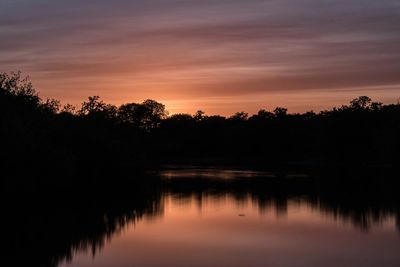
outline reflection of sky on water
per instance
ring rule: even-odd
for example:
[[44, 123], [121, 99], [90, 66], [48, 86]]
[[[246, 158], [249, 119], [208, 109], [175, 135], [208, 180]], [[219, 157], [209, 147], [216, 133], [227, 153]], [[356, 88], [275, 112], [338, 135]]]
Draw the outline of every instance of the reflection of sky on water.
[[270, 172], [255, 171], [247, 170], [238, 170], [203, 168], [193, 168], [191, 169], [176, 169], [164, 170], [160, 172], [160, 176], [167, 179], [186, 178], [196, 178], [219, 179], [223, 179], [228, 180], [240, 178], [250, 178], [263, 177], [274, 178], [277, 176]]
[[325, 210], [319, 203], [312, 203], [300, 197], [283, 201], [272, 199], [262, 204], [251, 194], [240, 196], [233, 194], [192, 194], [186, 195], [165, 193], [161, 201], [163, 214], [158, 217], [140, 221], [127, 227], [122, 234], [118, 235], [93, 259], [90, 253], [78, 253], [69, 266], [85, 267], [94, 266], [164, 266], [247, 266], [342, 266], [346, 267], [371, 266], [397, 266], [400, 261], [400, 239], [396, 229], [393, 215], [383, 216], [366, 231], [354, 226], [350, 219]]

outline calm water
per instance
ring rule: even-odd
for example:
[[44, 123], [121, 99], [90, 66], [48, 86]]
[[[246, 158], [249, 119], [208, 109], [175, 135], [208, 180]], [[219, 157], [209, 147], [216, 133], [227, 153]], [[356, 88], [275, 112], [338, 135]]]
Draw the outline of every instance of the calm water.
[[[398, 213], [387, 207], [345, 207], [322, 200], [300, 195], [296, 196], [270, 197], [247, 190], [241, 192], [215, 189], [194, 191], [165, 190], [161, 195], [155, 212], [145, 215], [137, 220], [128, 221], [123, 227], [108, 237], [101, 247], [76, 249], [75, 253], [70, 261], [64, 260], [59, 266], [93, 267], [108, 266], [151, 266], [155, 267], [184, 266], [312, 266], [347, 266], [351, 267], [364, 266], [400, 266], [400, 235], [398, 229]], [[200, 177], [208, 178], [213, 177], [213, 170], [177, 171], [163, 172], [162, 176], [169, 178]], [[249, 178], [263, 175], [256, 172], [246, 172], [226, 171], [214, 171], [216, 178], [233, 179], [237, 176]]]

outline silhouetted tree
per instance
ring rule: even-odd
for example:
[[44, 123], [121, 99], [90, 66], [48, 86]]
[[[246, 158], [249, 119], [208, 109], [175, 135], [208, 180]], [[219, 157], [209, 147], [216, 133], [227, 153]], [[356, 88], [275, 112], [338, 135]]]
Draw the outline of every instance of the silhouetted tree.
[[317, 117], [317, 114], [313, 111], [309, 111], [305, 113], [304, 112], [303, 117], [308, 120], [313, 119]]
[[199, 122], [203, 120], [205, 116], [205, 112], [201, 110], [198, 110], [193, 117], [197, 122]]
[[271, 119], [273, 117], [273, 113], [270, 112], [264, 109], [262, 109], [258, 111], [257, 116], [260, 118], [267, 119]]
[[152, 129], [158, 127], [161, 121], [167, 117], [168, 113], [165, 108], [165, 105], [161, 104], [156, 101], [148, 99], [143, 102], [142, 105], [144, 109], [144, 115], [142, 119], [143, 124], [146, 129]]
[[361, 96], [357, 98], [352, 100], [350, 103], [350, 107], [354, 109], [364, 109], [368, 108], [368, 107], [372, 100], [369, 97], [365, 96]]
[[287, 115], [287, 109], [285, 108], [280, 107], [276, 107], [274, 110], [274, 115], [277, 117], [283, 117]]
[[121, 121], [125, 123], [129, 123], [139, 128], [142, 128], [148, 131], [157, 127], [158, 127], [162, 120], [167, 117], [167, 113], [164, 105], [153, 100], [146, 100], [141, 104], [131, 103], [120, 106], [118, 110], [118, 115]]
[[141, 126], [141, 120], [143, 116], [140, 104], [134, 103], [130, 103], [122, 105], [118, 108], [118, 116], [120, 120], [124, 123], [127, 123], [132, 124], [136, 126]]
[[242, 112], [238, 112], [236, 113], [229, 118], [230, 120], [235, 121], [246, 121], [248, 118], [248, 113]]
[[273, 119], [274, 118], [274, 114], [264, 109], [260, 109], [257, 114], [255, 114], [248, 119], [251, 121], [255, 121], [259, 123], [262, 123]]
[[61, 105], [60, 101], [59, 100], [51, 99], [48, 98], [42, 105], [42, 108], [46, 111], [50, 113], [55, 114], [59, 112]]
[[370, 106], [371, 109], [376, 112], [377, 111], [379, 111], [383, 106], [383, 104], [379, 102], [372, 102]]
[[[0, 85], [1, 91], [3, 98], [6, 97], [11, 98], [15, 101], [21, 103], [24, 107], [37, 108], [41, 105], [41, 100], [33, 87], [33, 86], [28, 76], [24, 78], [21, 76], [21, 72], [10, 72], [12, 74], [0, 73]], [[8, 103], [3, 103], [4, 106]]]
[[180, 113], [182, 114], [175, 114], [171, 116], [166, 120], [171, 121], [172, 121], [184, 123], [192, 122], [195, 119], [189, 114], [184, 114]]
[[76, 107], [70, 104], [66, 104], [66, 106], [65, 104], [61, 110], [61, 113], [67, 113], [73, 115], [74, 115], [76, 111]]
[[90, 96], [92, 97], [88, 97], [88, 101], [83, 102], [81, 109], [77, 112], [81, 116], [86, 116], [100, 118], [106, 118], [111, 119], [116, 117], [117, 112], [117, 108], [113, 105], [107, 104], [101, 100], [99, 96]]

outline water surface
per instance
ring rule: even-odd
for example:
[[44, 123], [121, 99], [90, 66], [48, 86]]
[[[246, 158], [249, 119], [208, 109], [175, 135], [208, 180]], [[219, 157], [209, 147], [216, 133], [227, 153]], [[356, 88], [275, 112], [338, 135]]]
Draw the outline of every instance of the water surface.
[[[398, 226], [399, 216], [398, 210], [385, 206], [362, 206], [352, 203], [337, 203], [320, 197], [316, 198], [301, 194], [293, 195], [277, 195], [256, 190], [224, 190], [212, 188], [199, 190], [178, 190], [164, 189], [157, 205], [157, 212], [146, 215], [140, 219], [129, 222], [121, 229], [108, 238], [102, 246], [94, 248], [77, 249], [71, 260], [64, 260], [59, 266], [93, 267], [110, 266], [150, 266], [154, 267], [193, 266], [205, 267], [210, 266], [345, 266], [353, 267], [362, 266], [400, 266], [400, 238]], [[211, 169], [200, 171], [177, 171], [169, 170], [162, 175], [165, 177], [174, 178], [213, 177]], [[226, 178], [234, 179], [236, 174], [247, 179], [262, 175], [256, 172], [243, 173], [232, 170], [215, 170], [216, 179]]]

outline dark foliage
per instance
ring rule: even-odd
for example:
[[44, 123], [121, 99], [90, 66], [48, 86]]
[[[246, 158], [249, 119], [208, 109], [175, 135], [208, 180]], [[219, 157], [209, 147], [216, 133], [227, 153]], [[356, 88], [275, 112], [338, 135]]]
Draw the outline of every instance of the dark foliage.
[[10, 173], [2, 182], [6, 184], [11, 181], [13, 176], [29, 174], [32, 179], [32, 186], [37, 186], [48, 177], [58, 177], [52, 181], [58, 185], [77, 184], [73, 177], [78, 173], [101, 174], [107, 171], [137, 170], [163, 163], [169, 163], [244, 164], [266, 167], [281, 164], [313, 165], [330, 164], [385, 165], [394, 166], [399, 163], [400, 139], [400, 104], [385, 105], [373, 102], [365, 95], [351, 101], [349, 105], [317, 113], [289, 114], [285, 108], [278, 107], [272, 112], [261, 110], [252, 117], [242, 111], [228, 118], [220, 116], [207, 116], [200, 110], [195, 115], [179, 114], [168, 117], [165, 106], [153, 100], [147, 100], [142, 103], [130, 103], [118, 107], [105, 103], [97, 96], [89, 97], [77, 111], [69, 104], [60, 109], [60, 103], [55, 100], [42, 101], [27, 78], [23, 79], [19, 73], [0, 74], [0, 109], [1, 149], [0, 160], [4, 173]]

